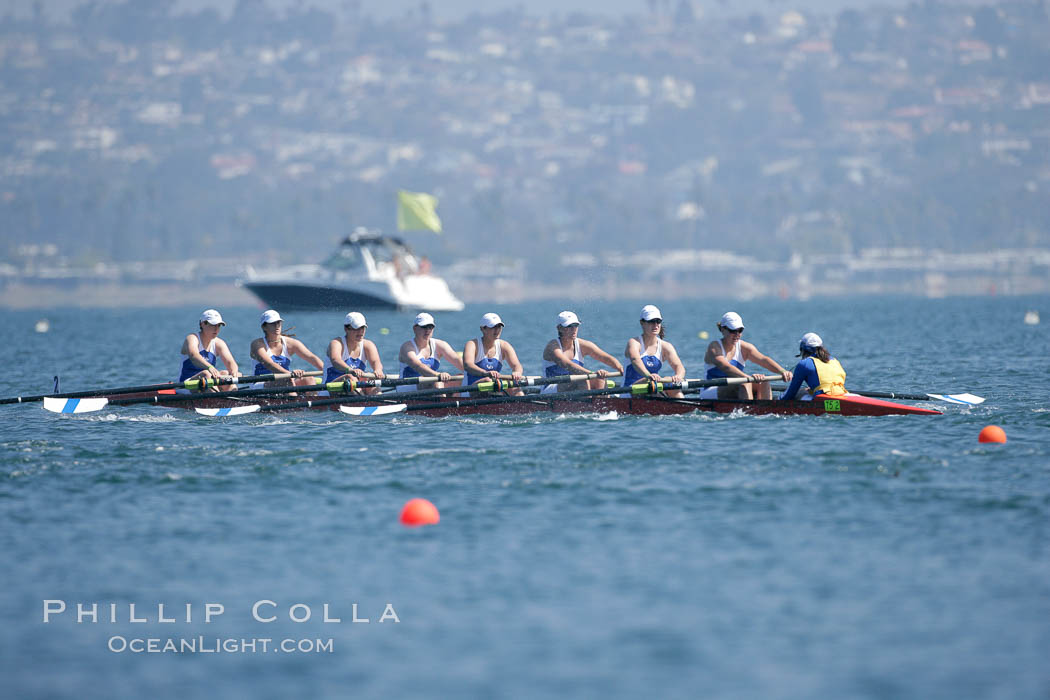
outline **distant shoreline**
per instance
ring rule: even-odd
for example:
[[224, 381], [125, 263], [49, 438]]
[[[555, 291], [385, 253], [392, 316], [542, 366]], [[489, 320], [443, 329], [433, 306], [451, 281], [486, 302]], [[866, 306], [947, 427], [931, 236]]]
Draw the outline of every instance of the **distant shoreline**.
[[[707, 278], [697, 283], [599, 282], [578, 281], [568, 285], [521, 283], [498, 287], [476, 284], [457, 286], [454, 290], [465, 302], [514, 303], [564, 298], [613, 300], [647, 298], [656, 300], [732, 298], [742, 300], [769, 298], [805, 300], [809, 298], [888, 295], [926, 298], [1041, 295], [1050, 294], [1050, 280], [1031, 277], [1015, 278], [986, 275], [955, 278], [931, 286], [917, 281], [913, 283], [818, 284], [803, 288], [792, 288], [781, 282], [762, 282], [752, 278], [748, 284], [726, 285], [724, 281]], [[263, 306], [262, 302], [245, 289], [231, 283], [193, 284], [136, 284], [108, 282], [65, 285], [10, 283], [0, 289], [0, 309], [8, 311], [43, 310], [57, 308], [172, 308], [190, 305], [225, 307]]]

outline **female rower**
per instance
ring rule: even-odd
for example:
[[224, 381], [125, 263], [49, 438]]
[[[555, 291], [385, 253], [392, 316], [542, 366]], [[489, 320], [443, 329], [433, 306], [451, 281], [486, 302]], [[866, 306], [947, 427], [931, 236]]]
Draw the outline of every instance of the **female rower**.
[[[269, 374], [290, 373], [295, 384], [313, 384], [312, 377], [302, 381], [304, 373], [301, 369], [290, 369], [291, 357], [295, 354], [319, 370], [323, 367], [322, 361], [299, 340], [282, 334], [283, 320], [277, 311], [271, 309], [263, 312], [260, 318], [263, 337], [253, 340], [250, 346], [250, 356], [257, 361], [254, 368], [254, 375]], [[285, 381], [271, 383], [271, 385], [289, 384]], [[255, 389], [265, 384], [261, 382], [252, 385]]]
[[[726, 377], [747, 377], [753, 381], [758, 375], [747, 374], [744, 370], [747, 361], [751, 361], [780, 375], [784, 381], [790, 381], [793, 375], [774, 360], [761, 353], [753, 344], [742, 340], [744, 325], [739, 314], [727, 311], [716, 326], [722, 334], [722, 339], [713, 341], [709, 344], [705, 356], [705, 379], [714, 379]], [[767, 382], [756, 382], [732, 386], [710, 387], [701, 392], [701, 398], [771, 399], [771, 391]]]
[[[218, 311], [213, 309], [207, 309], [202, 314], [199, 321], [199, 332], [188, 334], [185, 338], [180, 352], [187, 357], [182, 364], [178, 381], [182, 382], [207, 378], [211, 380], [219, 380], [224, 377], [241, 376], [238, 366], [225, 342], [218, 337], [221, 327], [226, 325]], [[221, 371], [216, 368], [216, 359], [221, 359], [225, 369]], [[179, 389], [180, 394], [189, 390]], [[218, 391], [214, 386], [209, 390]]]
[[[647, 305], [642, 308], [640, 318], [641, 336], [629, 339], [625, 351], [625, 357], [629, 360], [624, 375], [623, 386], [652, 381], [681, 384], [685, 377], [685, 369], [675, 349], [671, 343], [664, 340], [665, 332], [660, 310], [653, 305]], [[663, 377], [659, 375], [666, 359], [674, 374]], [[681, 390], [667, 390], [665, 395], [681, 399], [682, 394]]]
[[[571, 311], [563, 311], [558, 314], [556, 329], [558, 337], [548, 342], [543, 352], [544, 367], [545, 376], [549, 378], [558, 376], [587, 373], [591, 372], [583, 365], [583, 357], [589, 356], [610, 367], [618, 373], [623, 372], [623, 366], [617, 359], [592, 342], [578, 337], [580, 322], [576, 314]], [[596, 371], [599, 378], [584, 382], [574, 382], [563, 384], [551, 384], [544, 387], [543, 393], [591, 388], [600, 389], [605, 387], [605, 379], [610, 373], [606, 370], [600, 369]]]
[[[810, 401], [815, 395], [841, 396], [847, 393], [844, 384], [846, 374], [839, 361], [830, 355], [819, 335], [809, 332], [802, 336], [799, 347], [799, 356], [803, 358], [794, 368], [794, 376], [789, 386], [780, 396], [781, 401], [799, 398]], [[809, 386], [810, 390], [799, 397], [803, 382]]]
[[[505, 362], [510, 367], [512, 380], [520, 382], [523, 378], [523, 370], [512, 344], [500, 338], [504, 324], [497, 313], [487, 313], [482, 316], [480, 328], [481, 337], [467, 341], [462, 355], [464, 372], [463, 386], [474, 384], [486, 378], [498, 379]], [[511, 387], [506, 392], [511, 395], [522, 395], [523, 391], [518, 387]]]
[[[423, 312], [416, 316], [413, 327], [413, 338], [403, 343], [399, 350], [400, 378], [425, 377], [438, 377], [438, 382], [427, 388], [444, 388], [451, 385], [451, 373], [440, 371], [440, 360], [444, 358], [459, 371], [463, 371], [462, 360], [447, 342], [433, 337], [436, 324], [431, 314]], [[415, 384], [397, 386], [397, 391], [415, 391], [419, 386]]]
[[[349, 312], [344, 319], [344, 336], [333, 338], [328, 345], [326, 359], [324, 363], [324, 383], [351, 380], [365, 379], [366, 368], [370, 367], [375, 378], [380, 379], [386, 378], [377, 348], [371, 340], [365, 339], [367, 324], [365, 316], [359, 312]], [[367, 394], [379, 394], [378, 388], [370, 387], [361, 390]]]

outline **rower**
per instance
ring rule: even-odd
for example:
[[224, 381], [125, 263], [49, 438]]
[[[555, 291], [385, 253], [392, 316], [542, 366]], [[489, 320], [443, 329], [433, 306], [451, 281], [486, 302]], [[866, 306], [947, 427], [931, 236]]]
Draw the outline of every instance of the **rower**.
[[260, 318], [263, 337], [253, 340], [250, 346], [250, 356], [257, 361], [254, 368], [254, 375], [290, 373], [293, 380], [268, 383], [260, 382], [253, 384], [251, 388], [259, 388], [267, 384], [274, 386], [293, 384], [313, 384], [312, 377], [303, 382], [304, 371], [300, 369], [291, 369], [291, 358], [294, 354], [320, 370], [323, 365], [321, 360], [296, 338], [283, 335], [283, 320], [276, 310], [270, 309], [263, 312]]
[[[639, 337], [629, 339], [625, 351], [625, 356], [629, 362], [626, 366], [623, 385], [628, 386], [638, 383], [655, 382], [674, 383], [681, 384], [685, 377], [685, 369], [675, 349], [671, 343], [664, 340], [665, 331], [660, 310], [655, 305], [647, 305], [642, 308], [639, 321], [642, 332]], [[661, 377], [659, 373], [665, 361], [670, 365], [674, 375]], [[676, 398], [682, 398], [681, 390], [667, 390], [665, 395]]]
[[[578, 337], [580, 322], [576, 314], [571, 311], [561, 311], [557, 317], [556, 330], [558, 337], [548, 342], [543, 351], [544, 368], [545, 376], [549, 378], [558, 376], [587, 373], [591, 372], [583, 365], [583, 357], [589, 356], [610, 367], [618, 373], [623, 371], [623, 366], [617, 359], [592, 342]], [[546, 385], [542, 393], [586, 389], [601, 389], [605, 387], [605, 379], [610, 373], [606, 370], [600, 369], [595, 372], [599, 378], [584, 382]]]
[[[482, 316], [480, 325], [481, 337], [467, 341], [462, 355], [464, 371], [463, 386], [471, 385], [488, 378], [498, 381], [505, 360], [511, 371], [512, 380], [520, 382], [523, 378], [523, 370], [513, 346], [507, 341], [500, 338], [504, 325], [499, 315], [495, 313], [487, 313]], [[520, 387], [511, 387], [505, 392], [511, 395], [523, 395]]]
[[[705, 378], [709, 380], [727, 377], [746, 377], [753, 381], [758, 375], [747, 374], [744, 370], [746, 363], [750, 361], [779, 374], [784, 381], [791, 381], [792, 374], [775, 361], [762, 353], [752, 344], [742, 340], [744, 325], [739, 314], [731, 311], [724, 314], [717, 326], [722, 335], [722, 339], [711, 341], [705, 355]], [[700, 393], [700, 398], [731, 398], [749, 400], [754, 398], [768, 400], [772, 398], [768, 383], [760, 382], [754, 384], [748, 383], [733, 386], [709, 387]]]
[[[366, 375], [366, 369], [370, 367], [372, 375], [377, 379], [386, 378], [377, 348], [371, 340], [364, 339], [367, 329], [367, 321], [363, 314], [355, 311], [347, 314], [344, 319], [344, 336], [334, 338], [329, 342], [324, 368], [324, 383], [363, 379]], [[360, 390], [367, 394], [379, 394], [378, 388], [371, 387]], [[326, 391], [321, 394], [328, 395]]]
[[[413, 338], [403, 343], [399, 350], [400, 378], [425, 377], [437, 377], [438, 381], [431, 388], [444, 388], [451, 385], [451, 373], [440, 371], [440, 360], [444, 358], [459, 371], [463, 371], [462, 360], [447, 342], [433, 337], [436, 325], [432, 314], [421, 312], [415, 318], [413, 329]], [[397, 391], [415, 391], [419, 385], [411, 384], [398, 386]]]
[[[225, 377], [242, 376], [234, 359], [226, 343], [218, 337], [221, 328], [226, 325], [218, 311], [214, 309], [207, 309], [200, 315], [198, 332], [189, 334], [184, 338], [180, 353], [186, 357], [182, 364], [178, 382], [203, 379], [216, 380]], [[216, 366], [216, 360], [220, 358], [225, 368], [220, 371]], [[188, 393], [187, 389], [178, 389], [179, 393]], [[217, 387], [212, 387], [208, 390], [217, 391]]]
[[[794, 399], [811, 400], [815, 395], [842, 396], [847, 394], [844, 384], [846, 374], [838, 360], [831, 356], [828, 350], [824, 347], [822, 339], [815, 333], [807, 332], [800, 340], [798, 357], [804, 358], [794, 367], [793, 378], [789, 386], [780, 396], [781, 401]], [[803, 382], [811, 389], [799, 396]]]

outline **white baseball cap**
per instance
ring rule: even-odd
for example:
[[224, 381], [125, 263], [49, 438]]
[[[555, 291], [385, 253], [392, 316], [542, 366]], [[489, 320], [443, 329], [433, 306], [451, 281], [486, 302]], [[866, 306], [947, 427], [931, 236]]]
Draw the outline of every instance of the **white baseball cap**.
[[580, 321], [575, 313], [570, 311], [562, 311], [557, 315], [558, 322], [558, 326], [564, 327], [568, 327], [574, 324], [579, 325]]
[[799, 346], [800, 350], [807, 349], [812, 350], [823, 346], [823, 342], [820, 336], [812, 332], [808, 332], [801, 337]]
[[214, 309], [207, 309], [201, 314], [200, 321], [206, 323], [213, 325], [226, 325], [218, 311]]
[[368, 325], [364, 315], [359, 312], [350, 312], [345, 317], [344, 322], [344, 326], [348, 325], [355, 329], [359, 329]]
[[730, 330], [744, 329], [744, 325], [741, 316], [735, 312], [726, 312], [721, 318], [719, 325]]
[[490, 312], [483, 315], [481, 319], [481, 326], [486, 327], [493, 328], [499, 325], [505, 325], [498, 314]]
[[659, 309], [653, 305], [646, 305], [641, 309], [640, 320], [651, 321], [655, 319], [658, 319], [662, 320], [662, 315]]
[[272, 309], [270, 309], [263, 312], [260, 318], [260, 322], [263, 324], [272, 323], [283, 320], [277, 311]]
[[425, 312], [421, 312], [415, 317], [414, 324], [416, 326], [436, 326], [435, 320], [431, 314]]

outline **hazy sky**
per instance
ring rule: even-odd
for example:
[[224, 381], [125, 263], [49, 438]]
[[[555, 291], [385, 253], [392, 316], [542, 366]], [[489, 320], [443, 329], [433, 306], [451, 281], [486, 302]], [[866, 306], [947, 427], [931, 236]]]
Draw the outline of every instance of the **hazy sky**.
[[[456, 19], [475, 11], [485, 11], [522, 6], [531, 14], [542, 16], [557, 12], [580, 11], [605, 14], [640, 14], [647, 11], [647, 0], [430, 0], [433, 14], [440, 19]], [[745, 14], [756, 11], [781, 13], [790, 9], [806, 10], [819, 13], [835, 13], [847, 7], [863, 7], [877, 4], [890, 5], [905, 5], [907, 0], [784, 0], [694, 0], [693, 4], [708, 14]], [[399, 16], [409, 9], [418, 8], [421, 0], [363, 0], [362, 5], [367, 13], [377, 17]], [[53, 17], [66, 17], [72, 8], [82, 3], [82, 0], [41, 0], [46, 12]], [[228, 12], [236, 0], [179, 0], [178, 8], [195, 10], [210, 6]], [[300, 4], [317, 6], [329, 9], [341, 6], [344, 0], [267, 0], [272, 7], [286, 7]], [[34, 0], [0, 0], [3, 13], [12, 9], [17, 15], [26, 15], [31, 12]], [[670, 0], [672, 9], [679, 0]], [[104, 2], [114, 2], [118, 0], [100, 0]]]

